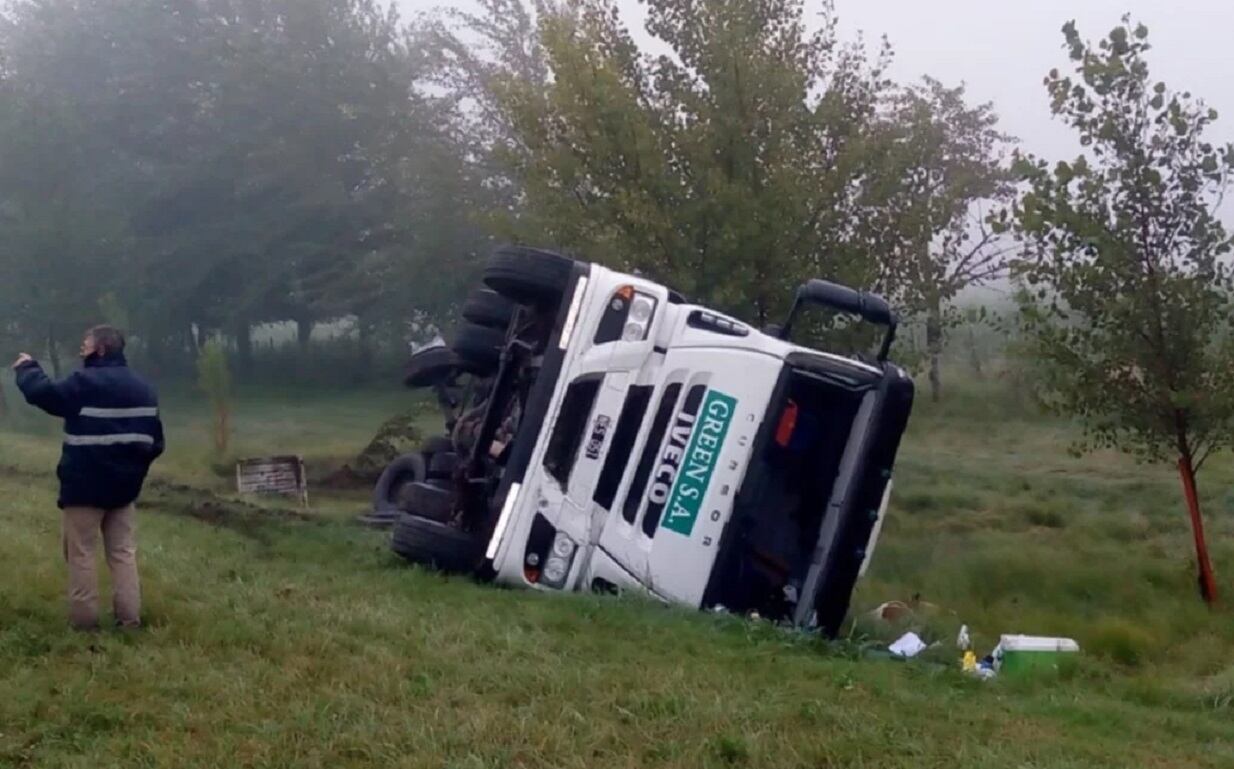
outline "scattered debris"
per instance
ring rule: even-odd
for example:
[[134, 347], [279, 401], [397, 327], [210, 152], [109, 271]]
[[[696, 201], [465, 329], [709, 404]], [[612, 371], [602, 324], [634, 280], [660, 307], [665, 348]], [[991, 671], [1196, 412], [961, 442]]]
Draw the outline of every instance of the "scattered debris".
[[962, 625], [956, 639], [957, 646], [961, 651], [970, 652], [972, 651], [972, 645], [968, 627], [967, 625]]
[[239, 460], [236, 464], [236, 482], [237, 492], [241, 494], [275, 494], [298, 497], [302, 506], [308, 508], [308, 489], [303, 460], [297, 455], [245, 459]]
[[998, 676], [998, 671], [994, 664], [993, 657], [987, 657], [977, 664], [972, 672], [972, 674], [981, 679], [986, 680], [990, 680]]
[[934, 616], [940, 614], [940, 608], [935, 604], [921, 600], [920, 594], [916, 594], [907, 602], [895, 600], [884, 602], [869, 613], [871, 619], [895, 625], [913, 621], [923, 618]]
[[915, 632], [910, 632], [905, 634], [887, 648], [893, 655], [903, 658], [911, 658], [916, 656], [929, 647]]
[[912, 616], [912, 610], [905, 603], [898, 601], [888, 601], [875, 608], [870, 614], [873, 618], [890, 623], [895, 623]]
[[991, 655], [994, 659], [996, 670], [1001, 674], [1024, 674], [1044, 670], [1057, 671], [1065, 656], [1078, 653], [1081, 649], [1075, 640], [1068, 638], [1028, 636], [1020, 635], [1002, 635], [999, 644]]
[[999, 643], [990, 654], [978, 662], [975, 653], [970, 650], [965, 652], [961, 665], [964, 672], [986, 680], [1005, 674], [1010, 675], [1024, 674], [1045, 670], [1057, 671], [1064, 656], [1080, 652], [1078, 644], [1073, 639], [1016, 635], [1002, 635]]

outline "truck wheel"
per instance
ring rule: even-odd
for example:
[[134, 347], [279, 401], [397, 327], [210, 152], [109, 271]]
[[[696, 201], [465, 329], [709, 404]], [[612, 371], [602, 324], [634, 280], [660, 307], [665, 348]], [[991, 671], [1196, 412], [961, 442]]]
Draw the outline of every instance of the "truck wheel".
[[420, 388], [431, 387], [446, 382], [459, 371], [461, 361], [455, 351], [443, 346], [438, 346], [419, 351], [412, 355], [407, 365], [403, 382], [406, 386], [412, 388]]
[[420, 446], [420, 453], [424, 455], [427, 465], [431, 467], [434, 456], [440, 453], [450, 453], [454, 452], [454, 444], [452, 439], [446, 435], [436, 435], [425, 439]]
[[427, 477], [431, 480], [447, 480], [452, 478], [460, 462], [458, 455], [452, 451], [446, 451], [433, 454], [427, 464]]
[[538, 307], [551, 307], [560, 303], [574, 266], [574, 261], [562, 255], [547, 251], [523, 247], [508, 246], [500, 248], [494, 253], [484, 271], [483, 280], [485, 284], [500, 294], [517, 303]]
[[455, 505], [454, 495], [449, 489], [425, 482], [419, 481], [403, 485], [399, 490], [399, 509], [417, 516], [440, 522], [446, 522], [452, 517]]
[[483, 550], [477, 538], [458, 528], [412, 514], [405, 513], [400, 516], [393, 529], [391, 543], [392, 551], [410, 562], [434, 568], [447, 573], [464, 574], [474, 572]]
[[492, 328], [506, 329], [513, 317], [516, 305], [508, 299], [490, 289], [479, 289], [472, 292], [463, 306], [462, 316], [465, 320], [475, 324]]
[[457, 356], [465, 361], [471, 373], [481, 376], [491, 376], [498, 368], [502, 348], [505, 343], [505, 331], [465, 322], [458, 330], [452, 347]]
[[399, 509], [400, 498], [405, 494], [405, 487], [425, 479], [426, 475], [425, 460], [421, 454], [415, 453], [398, 457], [385, 468], [379, 478], [373, 492], [373, 509], [378, 512]]

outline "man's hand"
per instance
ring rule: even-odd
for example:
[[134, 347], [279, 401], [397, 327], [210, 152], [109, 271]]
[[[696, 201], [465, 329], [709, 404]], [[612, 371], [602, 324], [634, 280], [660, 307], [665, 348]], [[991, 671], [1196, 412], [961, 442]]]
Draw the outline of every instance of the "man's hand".
[[26, 364], [34, 361], [34, 358], [30, 355], [26, 353], [21, 353], [13, 364], [11, 368], [15, 370]]

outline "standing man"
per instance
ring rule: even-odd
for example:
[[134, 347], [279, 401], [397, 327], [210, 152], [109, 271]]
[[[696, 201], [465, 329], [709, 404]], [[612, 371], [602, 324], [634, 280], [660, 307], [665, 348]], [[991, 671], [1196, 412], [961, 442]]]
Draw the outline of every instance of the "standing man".
[[155, 390], [126, 366], [124, 334], [111, 326], [98, 326], [86, 332], [80, 352], [84, 367], [58, 383], [51, 380], [32, 357], [22, 353], [13, 365], [18, 385], [28, 403], [64, 420], [65, 433], [62, 454], [57, 470], [60, 486], [58, 505], [63, 511], [63, 548], [69, 572], [69, 619], [75, 629], [94, 630], [99, 624], [98, 592], [95, 557], [100, 530], [113, 585], [113, 602], [116, 625], [127, 628], [140, 627], [140, 589], [137, 569], [134, 503], [140, 493], [150, 464], [164, 451], [164, 439]]

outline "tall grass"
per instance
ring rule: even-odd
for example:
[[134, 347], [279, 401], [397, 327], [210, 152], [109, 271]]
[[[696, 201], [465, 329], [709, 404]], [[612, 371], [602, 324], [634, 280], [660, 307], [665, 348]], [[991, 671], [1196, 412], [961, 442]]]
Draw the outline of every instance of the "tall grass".
[[[755, 623], [624, 600], [508, 592], [407, 568], [390, 555], [381, 535], [349, 525], [359, 500], [318, 493], [312, 520], [298, 520], [235, 502], [195, 459], [210, 418], [199, 397], [165, 396], [170, 448], [142, 505], [142, 565], [151, 627], [139, 636], [76, 637], [65, 630], [51, 468], [58, 450], [55, 437], [0, 431], [0, 690], [0, 766], [150, 766], [971, 767], [1226, 767], [1234, 765], [1234, 625], [1227, 611], [1209, 612], [1194, 596], [1185, 517], [1173, 474], [1111, 453], [1074, 458], [1065, 451], [1073, 426], [1019, 407], [996, 383], [959, 383], [941, 406], [919, 403], [898, 463], [893, 508], [871, 570], [859, 588], [847, 641], [836, 645]], [[357, 453], [383, 419], [407, 405], [406, 393], [339, 388], [334, 394], [239, 390], [236, 405], [238, 451], [287, 450], [325, 459]], [[960, 623], [969, 625], [981, 652], [1010, 631], [1070, 635], [1084, 647], [1080, 668], [1058, 679], [980, 683], [960, 675], [952, 638]], [[868, 650], [899, 632], [862, 618], [884, 599], [918, 600], [921, 633], [940, 644], [918, 662], [894, 663], [872, 657]], [[1216, 565], [1228, 588], [1234, 569], [1230, 458], [1216, 457], [1201, 484], [1213, 518]]]
[[[1003, 633], [1057, 634], [1076, 637], [1095, 660], [1126, 669], [1153, 665], [1191, 675], [1214, 663], [1202, 646], [1191, 647], [1192, 640], [1202, 636], [1234, 651], [1234, 623], [1226, 611], [1209, 612], [1195, 597], [1194, 570], [1181, 491], [1171, 468], [1142, 465], [1112, 452], [1075, 459], [1066, 449], [1076, 430], [1070, 424], [1015, 406], [995, 384], [954, 387], [950, 398], [938, 407], [920, 403], [898, 465], [892, 512], [870, 578], [859, 593], [858, 604], [917, 595], [943, 608], [952, 625], [969, 624], [987, 648]], [[1234, 585], [1234, 542], [1230, 498], [1214, 482], [1208, 485], [1220, 577], [1227, 588]], [[1228, 477], [1231, 467], [1227, 456], [1212, 467], [1212, 479]]]

